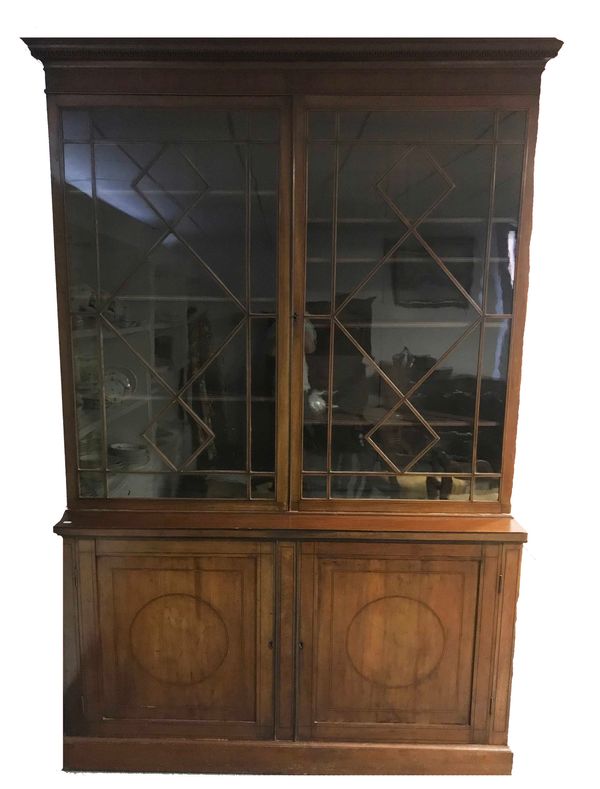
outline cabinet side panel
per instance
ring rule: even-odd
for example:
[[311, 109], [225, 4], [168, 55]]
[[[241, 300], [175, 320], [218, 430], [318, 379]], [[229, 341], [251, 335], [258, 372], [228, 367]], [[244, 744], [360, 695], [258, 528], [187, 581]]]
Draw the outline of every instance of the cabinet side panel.
[[483, 559], [480, 573], [477, 630], [477, 643], [475, 657], [474, 680], [471, 721], [473, 743], [487, 743], [490, 714], [490, 702], [493, 678], [496, 612], [499, 598], [498, 589], [498, 578], [501, 548], [497, 545], [492, 544], [483, 546]]
[[84, 727], [87, 729], [91, 723], [98, 720], [99, 714], [100, 683], [100, 671], [101, 659], [98, 621], [95, 540], [80, 539], [77, 543], [77, 561], [79, 646], [81, 658], [81, 680]]
[[502, 592], [498, 614], [498, 629], [496, 653], [495, 687], [491, 709], [490, 744], [505, 745], [507, 741], [514, 644], [516, 617], [516, 606], [518, 597], [521, 551], [521, 546], [511, 546], [503, 548], [502, 581]]
[[80, 664], [77, 592], [76, 575], [77, 571], [76, 550], [76, 541], [72, 539], [63, 539], [63, 648], [64, 718], [63, 728], [66, 735], [75, 734], [81, 723], [81, 668]]

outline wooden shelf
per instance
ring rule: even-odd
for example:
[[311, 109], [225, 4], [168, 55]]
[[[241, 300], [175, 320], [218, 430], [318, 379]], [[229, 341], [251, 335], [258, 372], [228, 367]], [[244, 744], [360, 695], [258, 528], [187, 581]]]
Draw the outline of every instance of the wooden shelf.
[[[333, 429], [337, 426], [361, 426], [370, 427], [377, 423], [388, 412], [384, 409], [367, 414], [363, 416], [341, 413], [335, 408], [333, 414]], [[454, 417], [433, 416], [428, 418], [426, 412], [421, 414], [431, 427], [449, 428], [456, 427], [468, 427], [473, 429], [473, 420], [466, 417], [462, 419]], [[416, 418], [412, 421], [405, 418], [392, 416], [385, 424], [386, 427], [421, 427], [421, 423]], [[321, 416], [307, 414], [305, 409], [304, 425], [327, 425], [327, 416], [326, 412]], [[497, 427], [501, 424], [495, 421], [483, 420], [478, 423], [480, 427]]]
[[[431, 218], [427, 217], [417, 224], [417, 233], [420, 226], [428, 224], [488, 224], [488, 218], [468, 217], [439, 217]], [[378, 224], [403, 225], [401, 218], [371, 218], [367, 217], [345, 218], [338, 217], [336, 221], [336, 225], [345, 224]], [[517, 218], [511, 217], [495, 217], [491, 219], [492, 224], [518, 224]], [[325, 217], [309, 217], [307, 221], [310, 224], [332, 224], [333, 219]]]
[[[386, 263], [402, 262], [403, 263], [421, 263], [425, 260], [431, 260], [431, 258], [424, 249], [424, 255], [420, 257], [409, 257], [405, 256], [401, 257], [392, 256], [386, 260]], [[374, 267], [379, 261], [375, 258], [358, 258], [336, 257], [336, 264], [372, 264]], [[469, 258], [465, 257], [456, 257], [440, 256], [445, 263], [482, 263], [484, 258], [478, 257]], [[306, 262], [317, 264], [330, 264], [333, 258], [327, 258], [309, 257]], [[504, 260], [492, 258], [491, 261]]]
[[[214, 396], [210, 395], [202, 396], [198, 396], [194, 395], [191, 399], [195, 401], [208, 402], [239, 402], [246, 403], [248, 399], [252, 402], [266, 402], [275, 403], [275, 397], [253, 396], [249, 398], [242, 394], [240, 395], [226, 395]], [[130, 395], [127, 400], [146, 402], [165, 402], [173, 398], [167, 392], [165, 396], [149, 395]]]
[[[121, 327], [114, 325], [119, 334], [126, 336], [132, 335], [153, 330], [162, 330], [179, 328], [186, 325], [183, 321], [178, 327], [172, 324], [154, 323], [156, 324], [145, 323], [132, 326]], [[73, 330], [72, 335], [74, 339], [97, 338], [98, 334], [97, 327], [91, 328], [78, 328]], [[103, 334], [103, 339], [109, 339], [118, 338], [118, 334], [108, 327], [102, 324]]]
[[[472, 325], [477, 319], [475, 316], [472, 321], [468, 322], [456, 321], [425, 321], [421, 322], [417, 321], [395, 321], [349, 322], [342, 319], [339, 320], [345, 328], [367, 328], [371, 329], [386, 328], [466, 328]], [[306, 317], [311, 317], [308, 313]]]

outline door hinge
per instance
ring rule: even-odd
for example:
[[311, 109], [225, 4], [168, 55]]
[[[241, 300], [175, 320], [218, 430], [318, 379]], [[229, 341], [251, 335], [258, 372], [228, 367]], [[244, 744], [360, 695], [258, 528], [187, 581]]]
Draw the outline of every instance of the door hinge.
[[86, 715], [85, 714], [86, 710], [85, 699], [83, 695], [80, 696], [81, 710], [82, 714]]
[[503, 585], [503, 574], [500, 573], [498, 576], [497, 587], [497, 592], [499, 595], [502, 591]]
[[492, 714], [494, 697], [492, 696], [490, 696], [489, 704], [489, 708], [488, 712], [490, 717]]

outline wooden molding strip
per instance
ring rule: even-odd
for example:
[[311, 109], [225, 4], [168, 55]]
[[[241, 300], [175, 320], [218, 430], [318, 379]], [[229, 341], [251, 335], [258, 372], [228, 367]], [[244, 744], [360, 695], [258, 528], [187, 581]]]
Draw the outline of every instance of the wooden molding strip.
[[113, 537], [224, 537], [231, 536], [272, 539], [348, 539], [428, 541], [525, 542], [528, 535], [511, 516], [477, 517], [467, 515], [447, 516], [318, 514], [296, 513], [186, 513], [182, 512], [83, 511], [67, 510], [53, 529], [62, 536]]

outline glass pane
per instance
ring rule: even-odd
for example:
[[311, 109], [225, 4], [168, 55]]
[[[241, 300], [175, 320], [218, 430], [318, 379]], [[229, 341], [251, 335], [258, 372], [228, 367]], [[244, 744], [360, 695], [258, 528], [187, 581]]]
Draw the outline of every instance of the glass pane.
[[466, 501], [470, 499], [471, 482], [470, 478], [450, 477], [439, 477], [432, 475], [411, 475], [393, 476], [372, 475], [366, 476], [355, 475], [332, 476], [332, 498], [347, 499], [388, 499], [421, 500], [447, 500]]
[[328, 441], [327, 420], [329, 378], [330, 322], [313, 319], [305, 319], [304, 334], [303, 382], [304, 400], [303, 465], [304, 470], [313, 471], [326, 470]]
[[438, 111], [410, 110], [412, 111], [346, 112], [340, 113], [340, 138], [345, 139], [388, 140], [393, 142], [400, 140], [430, 141], [439, 140], [473, 140], [488, 139], [493, 136], [494, 112], [454, 111]]
[[91, 147], [87, 145], [64, 145], [65, 180], [65, 199], [67, 242], [67, 247], [70, 269], [70, 300], [72, 313], [80, 313], [79, 329], [95, 314], [98, 290], [95, 228], [94, 223], [93, 188], [91, 174]]
[[434, 254], [438, 256], [452, 276], [479, 306], [482, 302], [484, 262], [487, 248], [488, 224], [493, 158], [492, 145], [474, 146], [436, 146], [429, 149], [437, 163], [454, 185], [444, 198], [428, 215], [419, 227], [419, 233]]
[[500, 478], [476, 478], [475, 482], [473, 498], [474, 501], [482, 501], [497, 502], [499, 499], [499, 494]]
[[[336, 302], [338, 307], [362, 284], [375, 267], [387, 258], [406, 236], [407, 230], [406, 219], [398, 215], [402, 208], [410, 212], [412, 206], [398, 191], [398, 180], [395, 168], [403, 169], [408, 149], [404, 146], [340, 146], [337, 161], [337, 177], [338, 197], [336, 208]], [[395, 200], [400, 201], [401, 206], [396, 205]]]
[[[278, 112], [206, 111], [191, 108], [179, 110], [151, 109], [105, 109], [64, 112], [63, 125], [66, 140], [84, 140], [84, 123], [93, 131], [94, 143], [70, 142], [65, 143], [65, 178], [79, 446], [79, 468], [108, 472], [108, 491], [98, 494], [116, 497], [250, 498], [250, 468], [274, 474], [275, 421], [276, 295], [278, 190]], [[273, 499], [274, 478], [256, 478], [252, 497]]]
[[226, 141], [246, 139], [249, 133], [249, 113], [245, 111], [227, 111], [190, 108], [169, 109], [113, 108], [99, 108], [91, 111], [94, 136], [97, 140], [112, 139], [135, 141], [170, 142], [228, 140]]
[[251, 495], [252, 499], [275, 499], [275, 493], [274, 478], [271, 476], [251, 476]]
[[501, 113], [499, 121], [499, 139], [504, 140], [509, 140], [522, 142], [524, 140], [527, 126], [527, 111], [510, 111], [512, 112]]
[[510, 314], [512, 312], [514, 279], [515, 275], [522, 182], [523, 145], [502, 145], [498, 147], [496, 170], [496, 187], [494, 197], [494, 213], [490, 255], [490, 260], [486, 309], [488, 313]]
[[303, 476], [302, 493], [302, 498], [308, 498], [327, 499], [327, 478], [324, 476]]
[[270, 141], [277, 141], [279, 138], [279, 117], [277, 111], [266, 110], [264, 111], [254, 111], [250, 113], [250, 127], [249, 136], [251, 140]]
[[251, 322], [251, 362], [250, 369], [252, 406], [251, 411], [252, 457], [251, 466], [253, 471], [275, 471], [275, 422], [273, 418], [273, 412], [275, 401], [276, 384], [275, 331], [276, 327], [273, 319], [253, 318]]
[[82, 110], [65, 110], [62, 111], [62, 119], [63, 137], [65, 141], [72, 140], [82, 141], [89, 140], [91, 135], [90, 116], [89, 112]]
[[277, 151], [274, 146], [259, 145], [251, 147], [249, 155], [249, 173], [251, 196], [250, 204], [251, 244], [249, 259], [252, 312], [276, 314], [277, 263], [277, 188], [278, 172]]
[[80, 469], [104, 469], [104, 463], [102, 429], [102, 386], [101, 373], [98, 355], [99, 329], [97, 320], [77, 313], [72, 319], [72, 343], [74, 362], [74, 380], [76, 407], [78, 444], [78, 465]]
[[516, 256], [516, 230], [508, 228], [506, 243], [507, 256], [505, 258], [491, 259], [489, 263], [488, 276], [488, 287], [486, 305], [486, 311], [490, 314], [511, 314], [513, 310], [513, 298]]
[[306, 253], [306, 311], [311, 314], [330, 311], [333, 246], [333, 198], [335, 163], [335, 148], [331, 145], [314, 145], [309, 147], [308, 172], [308, 189]]
[[501, 464], [509, 354], [510, 338], [510, 319], [488, 321], [485, 326], [479, 416], [479, 431], [477, 447], [477, 471], [481, 473], [500, 472]]
[[232, 499], [248, 499], [247, 478], [243, 475], [230, 475], [218, 474], [210, 475], [165, 473], [161, 474], [143, 473], [108, 473], [108, 498], [147, 498]]
[[323, 139], [328, 140], [335, 138], [336, 134], [335, 132], [336, 114], [333, 112], [325, 112], [315, 111], [308, 114], [308, 136], [310, 140], [319, 140]]
[[496, 186], [494, 196], [494, 221], [504, 223], [508, 222], [517, 223], [519, 214], [522, 174], [523, 146], [517, 145], [498, 145], [496, 172]]
[[79, 494], [81, 498], [105, 498], [105, 483], [104, 474], [88, 472], [79, 472]]

